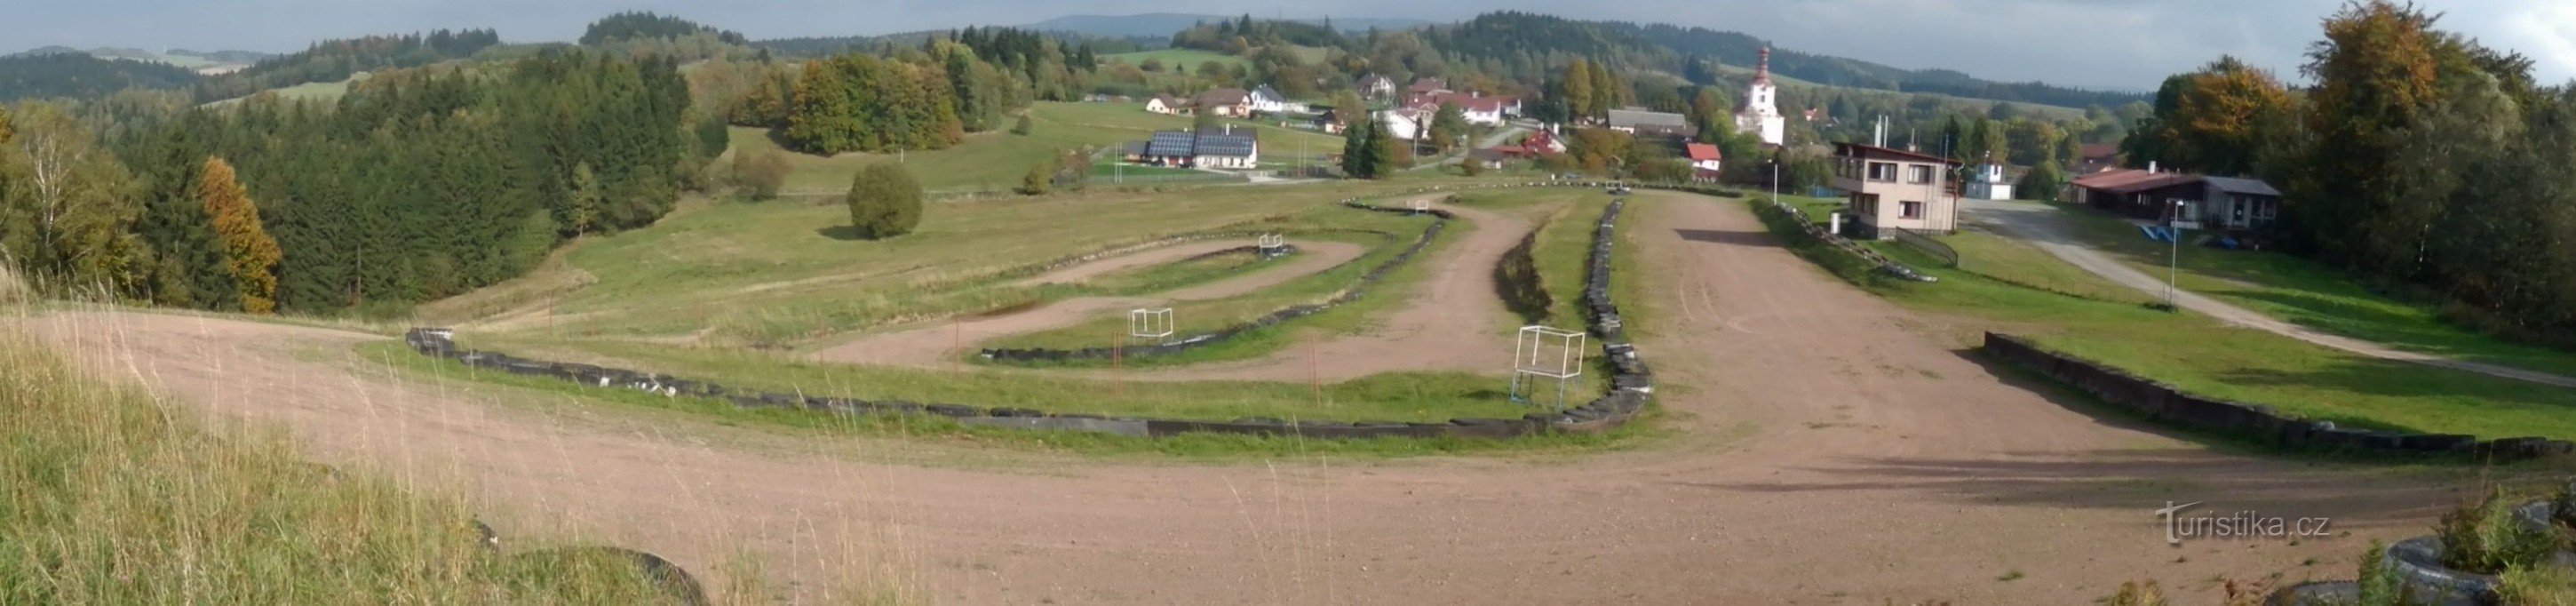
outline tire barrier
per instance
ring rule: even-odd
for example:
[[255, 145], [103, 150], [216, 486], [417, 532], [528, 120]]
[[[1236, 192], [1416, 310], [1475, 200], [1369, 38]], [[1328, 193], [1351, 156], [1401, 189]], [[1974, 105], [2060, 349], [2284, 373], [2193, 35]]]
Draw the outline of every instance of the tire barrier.
[[[1612, 201], [1596, 227], [1582, 302], [1590, 332], [1600, 337], [1604, 359], [1613, 368], [1607, 393], [1581, 406], [1561, 411], [1531, 413], [1519, 418], [1458, 418], [1443, 422], [1360, 421], [1356, 422], [1251, 418], [1224, 420], [1154, 419], [1043, 411], [1016, 407], [986, 407], [893, 400], [874, 400], [732, 389], [714, 382], [583, 364], [540, 361], [457, 347], [452, 329], [414, 327], [404, 334], [406, 345], [423, 355], [454, 361], [473, 369], [560, 380], [592, 387], [626, 389], [673, 397], [689, 397], [727, 402], [739, 408], [797, 410], [844, 416], [932, 415], [950, 419], [963, 425], [1020, 429], [1088, 431], [1159, 439], [1191, 433], [1286, 436], [1326, 439], [1396, 438], [1508, 439], [1553, 432], [1598, 433], [1624, 425], [1644, 411], [1654, 392], [1654, 377], [1634, 346], [1625, 339], [1622, 319], [1610, 293], [1616, 223], [1625, 201]], [[1387, 212], [1414, 212], [1346, 201], [1354, 207]], [[1372, 276], [1382, 275], [1388, 266], [1381, 266]], [[1446, 215], [1436, 209], [1425, 214]]]
[[2502, 438], [2484, 441], [2465, 435], [2358, 430], [2340, 427], [2331, 422], [2313, 421], [2285, 415], [2268, 407], [2203, 397], [2103, 364], [2044, 349], [2020, 337], [1987, 332], [1981, 350], [1986, 355], [2073, 386], [2109, 404], [2165, 422], [2200, 431], [2242, 436], [2293, 448], [2313, 448], [2393, 455], [2463, 455], [2484, 460], [2505, 461], [2561, 456], [2576, 452], [2576, 443], [2539, 437]]
[[644, 579], [673, 603], [689, 606], [705, 606], [710, 602], [702, 586], [680, 566], [654, 554], [616, 547], [585, 546], [548, 549], [513, 555], [512, 559], [526, 560], [551, 559], [561, 562], [570, 562], [593, 558], [634, 566]]
[[1876, 251], [1847, 239], [1816, 223], [1801, 209], [1774, 201], [1770, 206], [1796, 223], [1802, 232], [1834, 249], [1859, 258], [1875, 267], [1880, 271], [1899, 278], [1919, 282], [1936, 282], [1938, 278], [1923, 274], [1911, 267], [1895, 261]]
[[[1375, 267], [1355, 281], [1352, 285], [1322, 303], [1295, 305], [1275, 310], [1246, 322], [1208, 332], [1185, 336], [1162, 344], [1122, 347], [1092, 347], [1075, 349], [1021, 348], [984, 348], [977, 355], [984, 360], [999, 363], [1050, 363], [1083, 360], [1108, 360], [1119, 357], [1137, 357], [1171, 355], [1223, 342], [1245, 333], [1322, 312], [1358, 299], [1389, 273], [1414, 259], [1439, 235], [1455, 215], [1447, 211], [1433, 210], [1422, 213], [1436, 217], [1435, 221], [1406, 249]], [[1344, 206], [1373, 211], [1412, 213], [1411, 209], [1397, 209], [1370, 205], [1352, 199], [1343, 201]]]

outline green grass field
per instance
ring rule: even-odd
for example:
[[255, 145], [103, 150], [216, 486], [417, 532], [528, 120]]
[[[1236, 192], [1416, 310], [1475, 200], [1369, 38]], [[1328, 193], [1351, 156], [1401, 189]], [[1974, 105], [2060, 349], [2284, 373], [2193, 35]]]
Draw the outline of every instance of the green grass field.
[[1103, 60], [1113, 60], [1141, 66], [1148, 60], [1158, 60], [1166, 66], [1164, 71], [1168, 73], [1173, 66], [1179, 66], [1194, 74], [1198, 72], [1205, 62], [1214, 61], [1226, 65], [1230, 68], [1248, 66], [1249, 60], [1242, 57], [1195, 49], [1164, 48], [1156, 50], [1103, 55]]
[[[2158, 311], [2135, 299], [2082, 297], [2075, 293], [2117, 293], [2119, 286], [2067, 266], [2044, 252], [2014, 240], [1970, 230], [1944, 239], [1973, 259], [1964, 270], [1942, 268], [1920, 253], [1890, 242], [1873, 243], [1881, 251], [1942, 280], [1928, 284], [1880, 279], [1858, 264], [1824, 257], [1812, 246], [1800, 250], [1838, 274], [1903, 305], [1958, 319], [1949, 329], [1964, 347], [1972, 347], [1979, 332], [1991, 330], [2029, 337], [2046, 346], [2120, 367], [2195, 393], [2271, 406], [2294, 415], [2358, 427], [2477, 435], [2484, 438], [2536, 435], [2576, 439], [2576, 392], [2412, 364], [2359, 357], [2264, 332], [2229, 328], [2208, 317]], [[2003, 280], [1977, 271], [1996, 272]]]
[[[2179, 285], [2184, 289], [2325, 332], [2386, 344], [2400, 349], [2568, 375], [2576, 375], [2576, 352], [2511, 342], [2445, 321], [2436, 306], [2403, 300], [2366, 289], [2344, 273], [2306, 259], [2280, 253], [2241, 251], [2187, 245], [2179, 247]], [[2173, 247], [2145, 239], [2135, 227], [2108, 214], [2082, 207], [2060, 206], [2060, 210], [2085, 241], [2153, 275], [2165, 275]]]
[[[262, 93], [274, 93], [287, 100], [333, 102], [346, 94], [352, 81], [347, 78], [339, 81], [307, 83], [264, 91]], [[242, 98], [234, 98], [208, 102], [205, 107], [222, 107], [241, 102]]]
[[[1144, 112], [1142, 103], [1090, 103], [1042, 102], [1031, 105], [1032, 133], [1020, 136], [1004, 130], [971, 134], [964, 143], [947, 149], [914, 151], [897, 154], [846, 153], [828, 157], [789, 152], [792, 170], [783, 188], [789, 196], [830, 196], [845, 192], [859, 169], [876, 162], [901, 161], [926, 188], [936, 192], [1008, 192], [1019, 184], [1030, 168], [1061, 150], [1089, 147], [1114, 150], [1130, 141], [1141, 140], [1160, 129], [1189, 129], [1191, 117]], [[1318, 163], [1327, 153], [1338, 153], [1342, 139], [1314, 132], [1281, 127], [1277, 122], [1261, 123], [1229, 120], [1239, 128], [1252, 128], [1259, 134], [1264, 160], [1289, 161], [1302, 157]], [[734, 153], [752, 149], [781, 149], [771, 131], [735, 126], [730, 135]]]

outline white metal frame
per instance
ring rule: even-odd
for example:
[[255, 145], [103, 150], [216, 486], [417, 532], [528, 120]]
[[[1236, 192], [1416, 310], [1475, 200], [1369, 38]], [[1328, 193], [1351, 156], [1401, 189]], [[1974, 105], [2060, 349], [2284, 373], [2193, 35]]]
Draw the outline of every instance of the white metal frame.
[[1173, 310], [1169, 308], [1148, 309], [1142, 308], [1131, 310], [1129, 316], [1129, 336], [1144, 339], [1167, 339], [1175, 333], [1173, 319]]
[[1426, 199], [1416, 199], [1409, 202], [1411, 209], [1414, 214], [1421, 214], [1427, 212], [1430, 207], [1430, 202]]
[[1274, 233], [1257, 236], [1257, 249], [1260, 254], [1267, 255], [1276, 253], [1286, 245], [1284, 235]]
[[1509, 396], [1514, 402], [1531, 403], [1531, 396], [1523, 390], [1535, 390], [1542, 379], [1556, 381], [1557, 409], [1565, 408], [1567, 391], [1572, 381], [1583, 374], [1588, 333], [1562, 330], [1544, 326], [1533, 325], [1522, 327], [1516, 336], [1513, 375]]

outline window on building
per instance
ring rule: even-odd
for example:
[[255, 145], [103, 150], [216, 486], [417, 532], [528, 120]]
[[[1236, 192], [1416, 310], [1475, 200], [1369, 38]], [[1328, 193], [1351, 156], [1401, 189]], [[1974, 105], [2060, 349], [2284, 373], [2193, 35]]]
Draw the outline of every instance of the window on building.
[[1933, 182], [1934, 169], [1929, 166], [1916, 165], [1914, 166], [1909, 166], [1909, 177], [1908, 182], [1915, 184], [1929, 184]]
[[1925, 207], [1925, 203], [1916, 201], [1904, 201], [1900, 203], [1901, 205], [1901, 218], [1910, 219], [1920, 219], [1924, 217]]
[[1897, 180], [1897, 167], [1894, 163], [1872, 162], [1868, 164], [1868, 180], [1891, 182]]

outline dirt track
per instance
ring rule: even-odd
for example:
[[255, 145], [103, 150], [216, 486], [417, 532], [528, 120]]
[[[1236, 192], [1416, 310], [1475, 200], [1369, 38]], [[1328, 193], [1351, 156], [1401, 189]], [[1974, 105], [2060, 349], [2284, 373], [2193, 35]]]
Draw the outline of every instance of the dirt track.
[[1370, 296], [1404, 296], [1404, 304], [1386, 317], [1384, 323], [1357, 334], [1326, 337], [1309, 344], [1288, 347], [1256, 359], [1125, 372], [1123, 376], [1131, 380], [1164, 381], [1248, 380], [1337, 382], [1383, 372], [1433, 370], [1504, 373], [1511, 369], [1512, 336], [1504, 329], [1517, 321], [1502, 303], [1492, 276], [1503, 255], [1534, 227], [1528, 221], [1503, 213], [1436, 203], [1432, 206], [1455, 213], [1465, 225], [1453, 224], [1449, 229], [1466, 230], [1464, 237], [1415, 262], [1430, 264], [1429, 273], [1414, 292], [1380, 292]]
[[[811, 359], [828, 362], [937, 368], [955, 364], [954, 359], [985, 340], [1079, 324], [1113, 311], [1139, 308], [1164, 302], [1217, 299], [1241, 295], [1328, 270], [1364, 255], [1366, 248], [1352, 243], [1328, 241], [1294, 241], [1300, 252], [1281, 263], [1230, 278], [1142, 297], [1083, 297], [1056, 301], [1026, 310], [869, 335], [816, 352]], [[1119, 270], [1156, 265], [1245, 244], [1239, 241], [1189, 243], [1157, 248], [1066, 268], [1028, 279], [1024, 284], [1077, 282]]]
[[[143, 314], [64, 314], [44, 320], [41, 330], [98, 362], [225, 413], [286, 423], [326, 460], [419, 474], [455, 473], [513, 520], [562, 517], [620, 543], [668, 554], [695, 572], [739, 544], [769, 558], [768, 573], [813, 588], [868, 579], [853, 557], [892, 551], [910, 561], [930, 598], [951, 603], [1541, 603], [1870, 604], [1942, 599], [1964, 604], [2086, 604], [2124, 580], [2151, 576], [2188, 595], [2217, 575], [2346, 576], [2367, 539], [2417, 534], [2449, 493], [2438, 474], [2352, 469], [2229, 455], [2085, 414], [2004, 378], [1927, 327], [1939, 324], [1837, 282], [1776, 246], [1740, 202], [1648, 193], [1631, 228], [1647, 267], [1648, 299], [1639, 320], [1659, 323], [1642, 348], [1656, 358], [1677, 438], [1643, 451], [1534, 462], [1447, 459], [1378, 463], [1298, 459], [1230, 466], [1104, 465], [1010, 459], [1001, 470], [880, 463], [916, 448], [908, 443], [828, 443], [661, 417], [646, 428], [586, 407], [494, 405], [494, 398], [554, 398], [429, 376], [399, 381], [294, 354], [299, 345], [343, 346], [369, 337], [316, 329]], [[2203, 510], [2329, 517], [2356, 536], [2304, 540], [2207, 540], [2168, 546], [2152, 511], [2171, 502], [2209, 501]], [[1440, 352], [1374, 351], [1385, 358]], [[893, 546], [843, 547], [877, 539]]]

